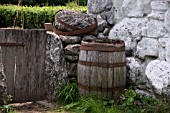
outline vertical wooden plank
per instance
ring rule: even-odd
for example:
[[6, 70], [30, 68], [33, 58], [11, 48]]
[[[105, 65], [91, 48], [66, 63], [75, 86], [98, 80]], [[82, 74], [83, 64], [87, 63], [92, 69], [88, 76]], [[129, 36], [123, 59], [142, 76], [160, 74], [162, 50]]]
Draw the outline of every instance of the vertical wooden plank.
[[[102, 82], [103, 78], [102, 77], [103, 72], [103, 68], [98, 66], [98, 74], [97, 87], [102, 88]], [[102, 55], [100, 51], [98, 54], [98, 62], [101, 63], [102, 61]], [[98, 90], [98, 96], [102, 96], [102, 90], [101, 88], [99, 92]]]
[[[34, 72], [35, 74], [35, 70], [34, 70], [36, 66], [34, 64], [36, 56], [35, 55], [36, 51], [35, 48], [36, 50], [35, 46], [36, 36], [34, 36], [34, 33], [31, 31], [33, 30], [26, 30], [25, 32], [26, 34], [24, 35], [28, 36], [26, 38], [26, 46], [25, 44], [26, 48], [27, 64], [27, 75], [29, 79], [28, 80], [28, 88], [27, 95], [29, 100], [34, 97], [31, 96], [35, 96], [32, 94], [34, 94], [34, 90], [35, 90], [33, 86], [35, 85], [34, 82], [35, 78], [34, 74], [35, 76]], [[32, 33], [33, 35], [32, 37]]]
[[[85, 69], [85, 74], [84, 79], [85, 77], [84, 81], [85, 80], [84, 82], [85, 86], [86, 86], [90, 89], [90, 84], [91, 70], [91, 66], [87, 66], [86, 64]], [[90, 51], [86, 51], [86, 60], [87, 62], [91, 62], [91, 52]], [[86, 90], [86, 95], [90, 94], [90, 90], [88, 90]]]
[[[2, 48], [3, 56], [4, 72], [7, 78], [7, 84], [8, 90], [7, 88], [8, 94], [9, 94], [13, 96], [15, 95], [14, 91], [15, 87], [14, 89], [15, 85], [15, 78], [14, 80], [15, 72], [15, 57], [16, 47], [5, 46], [3, 47]], [[13, 34], [18, 33], [14, 30], [16, 29], [5, 29], [5, 38], [3, 42], [10, 43], [16, 43], [16, 37], [13, 37]]]
[[[87, 79], [85, 74], [86, 72], [86, 66], [84, 65], [78, 64], [78, 83], [82, 84], [83, 85], [87, 84], [86, 83], [86, 79]], [[86, 51], [85, 50], [81, 50], [79, 54], [79, 60], [82, 61], [86, 61]], [[81, 95], [85, 95], [86, 94], [86, 90], [81, 88], [79, 88], [79, 91]]]
[[[26, 63], [26, 53], [25, 46], [17, 46], [16, 55], [16, 67], [15, 82], [15, 98], [16, 98], [15, 102], [25, 102], [29, 99], [27, 97], [28, 85], [28, 79], [26, 73], [27, 68]], [[15, 35], [13, 35], [17, 37], [17, 43], [24, 44], [25, 42], [25, 35], [24, 30], [16, 30], [19, 32]]]
[[[108, 79], [108, 68], [106, 67], [102, 67], [100, 73], [101, 71], [100, 75], [101, 74], [102, 81], [101, 85], [102, 83], [102, 95], [106, 97], [107, 97], [107, 93], [108, 83], [107, 85]], [[106, 52], [100, 52], [99, 62], [102, 63], [109, 63], [106, 61], [108, 61], [107, 57], [108, 59], [108, 53]]]
[[37, 32], [36, 47], [36, 69], [37, 67], [36, 72], [37, 70], [36, 79], [38, 80], [36, 90], [37, 88], [37, 96], [39, 96], [35, 99], [40, 100], [44, 100], [45, 98], [44, 82], [45, 81], [44, 79], [45, 61], [45, 55], [46, 41], [47, 37], [46, 30], [37, 30], [38, 34]]
[[[125, 73], [127, 72], [124, 72], [126, 68], [122, 66], [120, 67], [114, 67], [114, 85], [115, 89], [116, 87], [120, 87], [124, 86], [122, 87], [126, 86], [124, 85], [125, 83], [124, 82], [126, 78], [126, 77]], [[124, 52], [115, 52], [114, 55], [114, 62], [117, 63], [121, 63], [125, 61], [125, 56]], [[121, 93], [121, 91], [115, 91], [114, 96], [115, 99], [118, 99]]]
[[[90, 86], [93, 88], [90, 89], [91, 91], [90, 90], [91, 94], [93, 94], [97, 95], [98, 93], [97, 89], [98, 91], [97, 87], [98, 75], [98, 66], [91, 66], [91, 71], [90, 82]], [[91, 62], [98, 63], [98, 51], [89, 51], [91, 55]]]
[[[108, 68], [108, 88], [113, 88], [114, 74], [114, 68]], [[113, 57], [114, 52], [108, 52], [108, 63], [112, 64], [113, 62], [113, 61], [114, 55]], [[108, 98], [112, 98], [113, 96], [113, 91], [108, 91]]]

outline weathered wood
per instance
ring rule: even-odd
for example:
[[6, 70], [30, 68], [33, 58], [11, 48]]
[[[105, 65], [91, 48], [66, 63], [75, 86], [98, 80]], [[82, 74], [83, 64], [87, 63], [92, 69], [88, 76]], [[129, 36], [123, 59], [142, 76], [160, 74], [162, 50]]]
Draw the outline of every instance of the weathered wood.
[[[113, 87], [114, 75], [114, 68], [108, 68], [108, 88], [113, 88], [114, 86]], [[113, 58], [114, 55], [114, 52], [109, 52], [108, 55], [108, 63], [113, 63], [114, 56]], [[113, 92], [112, 91], [108, 91], [108, 98], [113, 98]]]
[[[7, 91], [10, 95], [14, 95], [15, 94], [14, 89], [15, 91], [15, 75], [16, 71], [15, 64], [16, 57], [15, 56], [16, 52], [14, 51], [16, 51], [16, 47], [3, 47], [2, 45], [2, 52], [3, 60], [4, 68], [4, 72], [7, 78]], [[17, 33], [14, 31], [16, 30], [10, 29], [5, 29], [5, 38], [1, 40], [3, 41], [1, 42], [11, 43], [11, 42], [15, 43], [17, 40], [15, 36], [13, 38], [13, 34]]]
[[23, 46], [4, 46], [2, 47], [3, 53], [3, 61], [5, 73], [7, 77], [7, 79], [8, 93], [12, 95], [13, 97], [13, 101], [16, 102], [36, 101], [45, 99], [44, 84], [44, 79], [45, 59], [45, 52], [47, 33], [46, 35], [46, 30], [27, 30], [7, 29], [0, 29], [0, 33], [1, 38], [0, 39], [0, 43], [5, 43], [3, 42], [12, 43], [20, 43], [25, 45]]
[[[90, 80], [90, 93], [93, 94], [98, 94], [98, 90], [97, 92], [94, 87], [98, 86], [97, 85], [98, 75], [98, 67], [94, 66], [91, 66], [90, 68], [91, 74], [89, 74], [90, 78], [89, 76]], [[92, 62], [98, 62], [98, 51], [89, 51], [91, 59], [89, 60]]]
[[53, 28], [52, 23], [45, 23], [44, 25], [46, 30], [49, 31], [53, 31]]
[[[103, 51], [103, 48], [101, 51], [96, 49], [93, 49], [94, 46], [89, 42], [81, 43], [83, 43], [83, 47], [79, 48], [81, 49], [80, 51], [78, 69], [78, 83], [83, 85], [83, 88], [81, 87], [79, 87], [80, 91], [79, 89], [80, 94], [87, 95], [88, 93], [86, 92], [89, 92], [91, 94], [95, 94], [99, 96], [101, 95], [105, 97], [117, 99], [120, 95], [122, 90], [124, 89], [126, 82], [126, 72], [125, 57], [124, 45], [122, 41], [120, 41], [121, 45], [120, 48], [114, 45], [115, 43], [119, 43], [120, 42], [111, 43], [107, 43], [106, 45], [108, 46], [109, 44], [110, 49], [107, 51]], [[99, 47], [100, 43], [92, 41], [93, 44], [97, 44]], [[112, 51], [111, 49], [112, 45], [114, 47]], [[101, 45], [101, 46], [105, 45], [103, 42]], [[88, 49], [90, 46], [92, 49], [93, 50]], [[83, 59], [84, 55], [87, 58]], [[98, 48], [99, 49], [103, 47]]]

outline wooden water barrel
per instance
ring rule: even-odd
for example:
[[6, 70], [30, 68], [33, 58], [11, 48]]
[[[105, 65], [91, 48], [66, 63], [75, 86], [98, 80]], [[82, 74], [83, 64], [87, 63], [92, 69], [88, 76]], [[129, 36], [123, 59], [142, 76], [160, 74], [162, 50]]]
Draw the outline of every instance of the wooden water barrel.
[[125, 49], [125, 45], [124, 41], [118, 40], [119, 41], [114, 40], [110, 40], [108, 39], [107, 41], [101, 40], [89, 41], [91, 40], [83, 41], [81, 43], [78, 65], [78, 85], [79, 93], [82, 95], [95, 94], [99, 96], [103, 96], [112, 99], [114, 99], [124, 90], [126, 82], [126, 66]]

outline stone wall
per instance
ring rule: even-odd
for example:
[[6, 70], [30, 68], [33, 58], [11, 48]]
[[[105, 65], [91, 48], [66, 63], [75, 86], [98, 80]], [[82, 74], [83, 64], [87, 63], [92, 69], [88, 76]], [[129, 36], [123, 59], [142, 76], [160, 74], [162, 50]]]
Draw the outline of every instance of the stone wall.
[[98, 38], [120, 39], [125, 41], [126, 46], [127, 66], [129, 68], [127, 77], [129, 78], [131, 83], [135, 84], [136, 91], [143, 94], [155, 96], [162, 94], [170, 99], [170, 20], [170, 0], [99, 0], [88, 0], [88, 14], [92, 15], [96, 17], [99, 23], [98, 27]]
[[2, 59], [2, 55], [1, 46], [0, 49], [0, 105], [5, 104], [6, 104], [7, 92], [6, 79], [6, 77], [3, 71]]

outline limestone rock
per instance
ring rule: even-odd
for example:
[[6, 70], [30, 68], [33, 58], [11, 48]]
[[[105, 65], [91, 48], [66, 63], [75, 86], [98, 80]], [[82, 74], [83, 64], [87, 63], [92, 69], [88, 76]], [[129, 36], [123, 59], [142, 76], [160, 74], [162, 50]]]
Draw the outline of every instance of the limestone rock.
[[103, 12], [103, 11], [107, 11], [111, 9], [113, 4], [112, 0], [88, 0], [87, 7], [88, 5], [88, 10], [90, 13], [94, 13], [95, 14]]
[[127, 60], [127, 66], [129, 70], [128, 71], [128, 76], [133, 83], [136, 83], [137, 81], [137, 76], [140, 76], [140, 69], [141, 63], [140, 63], [133, 57], [128, 57]]
[[166, 93], [168, 88], [169, 88], [170, 84], [170, 63], [169, 63], [165, 61], [155, 60], [151, 62], [147, 65], [145, 73], [151, 84], [154, 88], [155, 92], [159, 94]]
[[124, 0], [113, 0], [113, 7], [115, 8], [114, 13], [114, 19], [115, 23], [116, 23], [120, 22], [123, 18], [124, 17], [122, 9], [122, 5]]
[[162, 21], [156, 20], [151, 19], [147, 24], [147, 36], [150, 37], [155, 38], [159, 38], [163, 37], [166, 33], [166, 31], [164, 27], [164, 25]]
[[144, 17], [142, 16], [149, 14], [147, 13], [151, 12], [150, 4], [151, 0], [124, 0], [123, 3], [122, 7], [124, 16], [129, 17]]
[[108, 36], [110, 29], [109, 28], [105, 28], [103, 32], [104, 37], [105, 36]]
[[66, 59], [67, 60], [72, 62], [77, 61], [78, 61], [78, 55], [65, 55]]
[[82, 38], [84, 39], [81, 40], [85, 41], [90, 40], [94, 40], [98, 37], [96, 37], [92, 35], [88, 35]]
[[159, 11], [155, 10], [152, 10], [151, 14], [150, 14], [146, 17], [159, 20], [164, 20], [165, 12], [166, 11], [161, 11], [157, 10]]
[[3, 70], [2, 56], [1, 46], [0, 48], [0, 106], [4, 104], [8, 104], [6, 103], [7, 99], [7, 88], [6, 77]]
[[163, 1], [152, 1], [151, 4], [151, 8], [154, 10], [161, 10], [159, 11], [163, 10], [166, 11], [167, 10], [169, 6], [167, 2]]
[[106, 39], [107, 37], [106, 35], [105, 37], [103, 33], [98, 33], [98, 34], [97, 38], [102, 39]]
[[142, 28], [145, 26], [146, 26], [147, 19], [145, 18], [124, 18], [124, 19], [113, 27], [110, 31], [108, 38], [111, 39], [117, 39], [124, 40], [125, 42], [126, 51], [127, 50], [132, 50], [136, 48], [137, 41], [139, 37], [141, 37], [142, 32]]
[[159, 47], [159, 58], [158, 56], [159, 60], [165, 60], [166, 58], [166, 52], [164, 47]]
[[68, 45], [64, 48], [66, 56], [67, 55], [79, 55], [80, 48], [80, 44], [70, 44]]
[[142, 38], [142, 40], [138, 43], [137, 48], [136, 55], [140, 58], [144, 59], [146, 55], [147, 56], [153, 56], [158, 57], [159, 48], [159, 44], [157, 39], [147, 38]]
[[113, 6], [112, 9], [110, 11], [106, 12], [106, 19], [109, 24], [112, 25], [115, 23], [114, 15], [115, 9]]
[[62, 42], [66, 44], [71, 44], [80, 43], [81, 39], [81, 37], [79, 36], [65, 36], [61, 35], [59, 36]]
[[[88, 27], [90, 25], [95, 24], [96, 21], [93, 16], [87, 15], [87, 14], [76, 11], [70, 10], [64, 10], [57, 12], [57, 14], [55, 16], [55, 23], [54, 21], [55, 28], [59, 29], [61, 31], [72, 31], [76, 29], [82, 29]], [[65, 23], [65, 25], [62, 23], [63, 22]], [[60, 22], [61, 20], [62, 22]]]
[[[148, 95], [152, 95], [153, 93], [152, 94], [152, 89], [149, 83], [149, 82], [146, 77], [144, 73], [145, 67], [146, 69], [147, 62], [143, 63], [138, 59], [133, 57], [127, 57], [127, 76], [130, 80], [129, 82], [133, 84], [134, 84], [134, 86], [136, 90], [140, 90], [140, 92], [138, 92], [138, 93], [146, 95], [146, 94]], [[153, 59], [149, 59], [148, 61], [152, 60]]]
[[170, 37], [169, 37], [167, 42], [166, 45], [166, 59], [170, 64]]
[[107, 25], [107, 21], [102, 19], [102, 18], [99, 14], [97, 17], [98, 25], [98, 29], [97, 27], [98, 31], [103, 31], [104, 29]]
[[165, 27], [168, 31], [169, 33], [170, 31], [170, 20], [169, 22], [170, 18], [170, 7], [165, 14], [164, 23]]
[[45, 68], [45, 73], [46, 79], [45, 84], [45, 88], [47, 95], [49, 101], [50, 99], [50, 101], [55, 99], [55, 92], [59, 86], [59, 83], [68, 81], [67, 80], [68, 74], [67, 75], [66, 64], [65, 57], [63, 49], [62, 43], [59, 36], [54, 33], [50, 32], [47, 32], [48, 35], [47, 40], [46, 51]]
[[159, 41], [159, 45], [162, 47], [166, 47], [166, 43], [168, 42], [168, 38], [159, 38], [158, 41]]
[[68, 76], [71, 77], [76, 77], [77, 75], [77, 63], [71, 63], [67, 62]]

